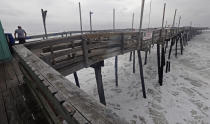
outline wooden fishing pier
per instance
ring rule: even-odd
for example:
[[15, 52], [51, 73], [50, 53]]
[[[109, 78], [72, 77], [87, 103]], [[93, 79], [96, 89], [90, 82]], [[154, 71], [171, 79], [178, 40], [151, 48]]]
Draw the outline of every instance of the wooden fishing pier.
[[[146, 98], [146, 88], [144, 82], [142, 60], [140, 51], [149, 52], [153, 45], [157, 45], [157, 53], [159, 80], [160, 85], [162, 85], [163, 74], [164, 70], [164, 65], [166, 65], [166, 72], [170, 72], [170, 56], [174, 45], [176, 56], [178, 52], [182, 53], [184, 46], [186, 46], [189, 40], [194, 36], [201, 33], [206, 28], [190, 27], [182, 27], [178, 28], [150, 29], [152, 36], [151, 38], [144, 38], [145, 29], [141, 33], [129, 30], [112, 31], [102, 31], [88, 32], [83, 34], [63, 35], [63, 37], [51, 38], [29, 42], [21, 45], [17, 45], [13, 46], [18, 62], [24, 81], [41, 107], [46, 118], [49, 123], [62, 123], [67, 122], [73, 124], [79, 123], [84, 124], [88, 123], [97, 124], [122, 124], [127, 122], [121, 120], [119, 117], [114, 116], [112, 112], [105, 107], [106, 103], [103, 86], [101, 70], [104, 65], [104, 60], [109, 58], [128, 53], [137, 51], [140, 68], [139, 69], [141, 78], [143, 97]], [[87, 68], [88, 67], [94, 68], [96, 79], [99, 97], [101, 104], [99, 103], [86, 93], [78, 87], [80, 87], [77, 75], [77, 71], [83, 68]], [[74, 74], [76, 84], [73, 83], [65, 78], [64, 76]], [[118, 75], [116, 75], [116, 84], [117, 82]], [[133, 58], [133, 62], [135, 62], [135, 58]], [[116, 67], [114, 71], [118, 71]], [[179, 46], [180, 51], [177, 50]], [[19, 79], [19, 76], [15, 77]], [[168, 55], [166, 60], [166, 55]], [[134, 68], [135, 70], [135, 63]]]
[[[127, 124], [127, 123], [106, 107], [106, 102], [101, 71], [105, 60], [112, 57], [115, 57], [115, 83], [116, 87], [120, 85], [118, 81], [118, 55], [130, 53], [130, 62], [132, 60], [133, 70], [131, 70], [131, 74], [136, 72], [136, 54], [137, 52], [142, 91], [143, 97], [146, 98], [146, 87], [147, 81], [144, 80], [144, 73], [141, 52], [145, 53], [144, 64], [146, 64], [148, 54], [155, 44], [157, 51], [157, 61], [158, 79], [157, 83], [161, 86], [163, 85], [163, 78], [164, 72], [166, 73], [170, 72], [172, 50], [175, 50], [175, 55], [177, 58], [179, 52], [183, 55], [184, 48], [193, 37], [208, 28], [202, 27], [192, 27], [192, 25], [187, 27], [180, 27], [180, 16], [178, 28], [175, 25], [176, 9], [175, 11], [173, 25], [169, 28], [164, 28], [165, 8], [166, 4], [164, 4], [164, 10], [163, 14], [162, 27], [158, 28], [154, 28], [142, 29], [143, 14], [144, 8], [144, 0], [142, 0], [140, 26], [137, 32], [133, 27], [134, 19], [134, 15], [133, 13], [132, 25], [132, 29], [115, 29], [115, 9], [113, 9], [113, 30], [92, 30], [92, 22], [90, 22], [91, 31], [83, 31], [82, 28], [81, 7], [79, 2], [80, 21], [81, 31], [60, 32], [60, 33], [47, 34], [45, 18], [48, 11], [41, 9], [45, 33], [44, 35], [29, 36], [27, 39], [33, 40], [24, 44], [16, 45], [13, 46], [14, 53], [12, 62], [0, 64], [0, 75], [4, 78], [0, 78], [0, 123], [5, 124], [40, 123], [59, 124]], [[80, 89], [79, 76], [77, 75], [77, 71], [89, 67], [94, 68], [100, 103]], [[64, 77], [71, 74], [73, 74], [75, 79], [76, 85]], [[91, 21], [91, 11], [90, 13], [90, 19]]]

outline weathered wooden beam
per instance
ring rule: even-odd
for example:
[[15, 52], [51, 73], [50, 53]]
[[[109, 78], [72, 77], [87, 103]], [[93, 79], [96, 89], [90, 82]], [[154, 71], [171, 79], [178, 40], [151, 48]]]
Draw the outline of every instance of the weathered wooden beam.
[[[121, 122], [117, 116], [116, 118], [110, 115], [110, 113], [105, 113], [108, 111], [105, 107], [101, 105], [95, 100], [73, 84], [60, 74], [32, 53], [22, 45], [18, 45], [13, 47], [18, 56], [21, 60], [29, 70], [33, 68], [33, 77], [38, 80], [36, 80], [36, 83], [40, 84], [41, 88], [45, 88], [46, 89], [42, 91], [48, 93], [50, 91], [46, 88], [39, 77], [38, 74], [44, 77], [43, 78], [42, 80], [46, 80], [48, 82], [57, 90], [62, 94], [65, 101], [62, 105], [58, 104], [54, 106], [56, 107], [62, 106], [63, 108], [64, 109], [58, 109], [67, 113], [61, 116], [64, 117], [67, 121], [70, 117], [70, 113], [67, 112], [71, 112], [71, 107], [69, 109], [69, 105], [73, 107], [74, 108], [76, 108], [76, 112], [74, 116], [72, 117], [75, 118], [80, 124], [82, 118], [83, 119], [84, 119], [88, 122], [90, 122], [94, 124], [98, 124], [99, 121], [100, 123], [101, 124], [109, 124], [128, 123], [126, 122]], [[80, 117], [79, 118], [75, 115], [80, 115]], [[48, 98], [53, 98], [54, 100], [54, 97], [50, 97]], [[70, 123], [72, 122], [67, 122]]]
[[[67, 61], [66, 66], [61, 66], [64, 64], [60, 64], [58, 68], [56, 70], [58, 71], [65, 76], [71, 74], [75, 71], [77, 71], [83, 68], [84, 68], [84, 64], [82, 63], [83, 61], [79, 62], [77, 62], [72, 64], [68, 64], [68, 63]], [[119, 50], [114, 50], [113, 48], [113, 51], [107, 51], [106, 54], [102, 54], [94, 57], [89, 57], [89, 64], [91, 65], [100, 61], [102, 61], [108, 58], [113, 57], [117, 55], [120, 55], [121, 53], [120, 48], [117, 49]], [[125, 54], [127, 52], [131, 52], [133, 49], [134, 48], [125, 50]]]
[[80, 37], [82, 36], [78, 35], [73, 35], [75, 36], [60, 38], [54, 38], [42, 40], [40, 40], [28, 42], [24, 44], [27, 48], [32, 49], [38, 49], [48, 46], [50, 46], [62, 43], [69, 43], [73, 40], [81, 40]]
[[167, 51], [168, 45], [169, 40], [167, 38], [165, 48], [165, 53]]
[[[82, 52], [82, 46], [79, 46], [75, 47], [74, 45], [74, 47], [61, 50], [55, 51], [54, 52], [54, 56], [55, 58], [58, 57], [65, 55], [74, 54], [72, 53]], [[101, 43], [97, 43], [89, 45], [88, 44], [88, 49], [94, 50], [93, 49], [105, 48], [108, 47], [108, 48], [120, 46], [120, 43], [112, 42], [114, 43], [107, 42], [103, 42]], [[41, 53], [42, 58], [46, 58], [51, 57], [51, 53], [49, 52], [45, 53]]]
[[145, 58], [144, 65], [148, 64], [147, 63], [147, 61], [148, 51], [145, 51]]
[[165, 64], [165, 54], [164, 47], [165, 49], [164, 44], [160, 45], [162, 46], [161, 51], [161, 61], [160, 70], [159, 83], [161, 87], [163, 84], [163, 72]]
[[133, 52], [133, 73], [135, 73], [135, 60], [136, 62], [135, 57], [135, 49]]
[[[84, 64], [81, 63], [83, 62], [79, 62], [69, 65], [66, 66], [62, 68], [56, 69], [64, 75], [68, 75], [73, 73], [73, 71], [76, 71], [80, 69], [84, 68]], [[119, 50], [115, 50], [117, 51], [111, 51], [106, 54], [102, 55], [99, 56], [101, 57], [93, 57], [91, 58], [90, 56], [89, 60], [89, 64], [91, 65], [100, 61], [102, 61], [108, 58], [113, 57], [117, 55], [121, 54], [121, 51]]]
[[[28, 67], [24, 62], [24, 60], [21, 60], [20, 67], [20, 68], [27, 80], [27, 84], [31, 89], [32, 87], [32, 92], [34, 92], [37, 97], [38, 97], [39, 101], [46, 110], [48, 111], [49, 115], [54, 123], [59, 123], [59, 121], [56, 115], [60, 115], [68, 114], [61, 111], [63, 108], [57, 105], [60, 105], [60, 101], [53, 97], [58, 91], [58, 90], [53, 87], [53, 86], [48, 83], [48, 87], [42, 86], [43, 84], [40, 82], [44, 81], [44, 77], [42, 75], [38, 75], [38, 73], [37, 69], [33, 67], [28, 62]], [[70, 121], [72, 123], [76, 123], [74, 119], [73, 121], [72, 118], [70, 118], [66, 121]], [[37, 76], [39, 77], [36, 77]]]
[[74, 77], [76, 85], [76, 86], [80, 88], [79, 80], [77, 74], [77, 72], [74, 72]]
[[132, 53], [134, 52], [130, 52], [129, 62], [130, 61], [132, 61]]
[[139, 66], [140, 74], [142, 89], [143, 97], [146, 98], [146, 93], [144, 79], [143, 68], [142, 61], [141, 54], [140, 50], [137, 50], [139, 62]]
[[176, 35], [176, 39], [175, 44], [176, 42], [175, 49], [175, 57], [177, 57], [177, 51], [178, 47], [177, 49], [178, 45], [178, 40], [179, 40], [177, 36]]
[[74, 47], [77, 46], [81, 46], [81, 44], [79, 40], [77, 41], [72, 41], [69, 43], [63, 43], [51, 46], [49, 46], [42, 48], [42, 52], [45, 53], [50, 52], [51, 48], [52, 47], [54, 51], [65, 49], [72, 48], [74, 45]]
[[171, 41], [170, 47], [169, 51], [168, 58], [166, 65], [166, 73], [169, 72], [170, 72], [170, 58], [172, 50], [175, 40], [175, 38], [172, 38]]
[[160, 55], [161, 57], [160, 52], [160, 44], [157, 44], [157, 60], [158, 74], [159, 80], [159, 84], [162, 85], [161, 82], [160, 78], [161, 80], [161, 73], [160, 68], [161, 64]]
[[183, 38], [181, 33], [180, 36], [180, 45], [181, 51], [181, 55], [183, 55]]
[[99, 62], [93, 65], [90, 66], [93, 67], [95, 71], [95, 75], [96, 79], [98, 92], [100, 101], [102, 104], [106, 105], [106, 102], [104, 92], [103, 84], [102, 80], [101, 67], [104, 66], [104, 61], [100, 61], [102, 62]]
[[166, 31], [164, 31], [165, 13], [166, 3], [164, 3], [163, 15], [162, 22], [162, 29], [160, 35], [160, 37], [162, 41], [161, 48], [162, 46], [161, 53], [161, 64], [159, 66], [160, 70], [159, 68], [159, 83], [161, 87], [163, 83], [163, 74], [165, 63], [165, 43], [166, 39], [165, 41], [166, 35], [165, 37], [163, 33]]
[[[89, 59], [93, 58], [92, 59], [94, 58], [92, 57], [99, 58], [100, 58], [100, 56], [107, 54], [113, 55], [109, 53], [111, 53], [115, 51], [119, 51], [119, 53], [121, 49], [120, 47], [116, 47], [116, 48], [109, 49], [109, 51], [106, 51], [108, 50], [104, 48], [104, 49], [93, 50], [95, 51], [93, 52], [88, 54]], [[64, 60], [66, 61], [61, 61], [58, 63], [52, 66], [56, 69], [58, 69], [68, 65], [82, 61], [84, 58], [81, 56], [77, 56], [77, 57], [70, 59]], [[89, 61], [91, 61], [90, 59]], [[91, 65], [90, 63], [89, 65]]]
[[[90, 57], [97, 56], [110, 53], [110, 52], [114, 50], [118, 50], [120, 48], [118, 47], [114, 48], [106, 49], [108, 48], [98, 49], [92, 50], [92, 53], [89, 53], [88, 57], [89, 56]], [[75, 56], [74, 58], [70, 58], [65, 60], [66, 59], [59, 61], [61, 60], [56, 60], [56, 63], [58, 63], [52, 66], [56, 68], [58, 67], [55, 67], [59, 64], [61, 64], [61, 66], [65, 66], [65, 63], [67, 63], [71, 64], [73, 62], [81, 61], [83, 58], [80, 56]], [[125, 48], [127, 48], [124, 50], [128, 51], [129, 50], [126, 46]], [[56, 54], [56, 56], [59, 54], [55, 53], [54, 52], [54, 57]], [[64, 62], [64, 63], [62, 62], [63, 60]], [[129, 48], [132, 49], [134, 48]]]
[[115, 56], [115, 84], [118, 88], [118, 56]]

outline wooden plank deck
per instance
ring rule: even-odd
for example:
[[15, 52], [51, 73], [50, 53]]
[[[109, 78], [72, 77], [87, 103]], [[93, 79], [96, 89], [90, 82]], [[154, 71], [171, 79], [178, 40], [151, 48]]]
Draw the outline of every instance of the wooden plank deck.
[[117, 116], [113, 116], [114, 113], [94, 99], [88, 95], [83, 91], [77, 87], [58, 72], [51, 67], [34, 54], [28, 49], [23, 45], [17, 45], [13, 47], [15, 52], [19, 59], [21, 71], [25, 76], [24, 80], [28, 80], [27, 84], [31, 89], [37, 96], [41, 104], [51, 118], [52, 122], [57, 123], [65, 121], [72, 124], [78, 124], [76, 123], [87, 124], [124, 124], [128, 122], [126, 122], [116, 115]]
[[33, 98], [32, 95], [26, 86], [23, 81], [22, 74], [20, 70], [17, 62], [15, 58], [10, 62], [6, 63], [1, 63], [0, 66], [0, 124], [32, 124], [47, 123], [46, 119], [42, 115], [41, 110]]

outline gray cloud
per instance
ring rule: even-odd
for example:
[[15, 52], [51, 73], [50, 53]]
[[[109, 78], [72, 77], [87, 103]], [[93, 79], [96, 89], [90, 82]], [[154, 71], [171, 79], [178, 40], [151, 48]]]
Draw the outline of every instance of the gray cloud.
[[[6, 32], [13, 32], [17, 25], [22, 25], [26, 30], [30, 34], [38, 34], [43, 33], [43, 29], [40, 9], [42, 8], [48, 10], [47, 21], [47, 26], [48, 32], [52, 32], [72, 30], [79, 30], [79, 21], [78, 2], [81, 2], [82, 8], [82, 13], [83, 23], [84, 29], [89, 29], [89, 12], [90, 10], [94, 12], [93, 17], [93, 29], [105, 29], [112, 28], [112, 9], [116, 7], [116, 28], [131, 28], [131, 23], [132, 13], [135, 12], [135, 27], [138, 27], [139, 23], [141, 0], [17, 0], [0, 0], [0, 19], [3, 25]], [[162, 14], [163, 6], [164, 1], [168, 2], [167, 3], [166, 12], [166, 19], [169, 25], [171, 24], [173, 19], [174, 10], [178, 9], [177, 17], [176, 21], [178, 22], [178, 16], [182, 16], [182, 25], [189, 25], [191, 20], [195, 25], [209, 26], [210, 11], [209, 10], [210, 1], [209, 0], [153, 0], [152, 5], [151, 22], [151, 26], [156, 27], [161, 25]], [[150, 0], [146, 0], [144, 17], [143, 26], [146, 27], [148, 23], [149, 8], [149, 4]]]

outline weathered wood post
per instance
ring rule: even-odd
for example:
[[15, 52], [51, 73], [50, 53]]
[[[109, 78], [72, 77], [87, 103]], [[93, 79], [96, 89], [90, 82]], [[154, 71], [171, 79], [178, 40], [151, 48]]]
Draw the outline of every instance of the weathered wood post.
[[84, 63], [85, 67], [88, 67], [88, 48], [86, 39], [83, 38], [83, 34], [82, 21], [81, 8], [80, 1], [79, 3], [79, 7], [80, 21], [80, 27], [81, 33], [82, 47], [83, 51]]
[[180, 38], [180, 43], [181, 51], [181, 55], [183, 55], [183, 48], [184, 50], [183, 44], [183, 40], [182, 33], [179, 35], [181, 35]]
[[192, 22], [191, 20], [190, 25], [189, 36], [189, 40], [191, 40], [192, 36]]
[[[145, 0], [142, 0], [141, 12], [140, 21], [139, 33], [138, 40], [138, 51], [137, 49], [139, 63], [139, 67], [141, 80], [142, 87], [143, 97], [146, 98], [146, 93], [144, 81], [143, 67], [142, 62], [141, 53], [140, 49], [142, 46], [142, 41], [143, 41], [142, 37], [143, 37], [141, 32], [142, 28], [143, 17], [144, 7]], [[141, 41], [141, 45], [140, 43]]]
[[[132, 22], [131, 29], [133, 33], [134, 27], [133, 29], [134, 23], [134, 14], [133, 12], [132, 18]], [[133, 63], [135, 60], [135, 55], [134, 57], [135, 53], [135, 49], [133, 52], [133, 60], [134, 58]], [[131, 62], [132, 58], [132, 52], [130, 52], [130, 59], [129, 59]]]
[[80, 29], [82, 35], [83, 33], [82, 24], [82, 20], [81, 9], [81, 5], [79, 1], [79, 9], [80, 21]]
[[176, 35], [175, 38], [176, 36], [176, 40], [175, 51], [175, 56], [177, 59], [177, 53], [178, 41], [179, 39]]
[[[45, 38], [48, 39], [46, 26], [46, 22], [47, 10], [45, 10], [41, 9], [42, 16], [44, 29], [45, 33]], [[43, 36], [43, 38], [44, 38], [44, 37]]]
[[[133, 52], [133, 73], [135, 73], [135, 49]], [[135, 16], [133, 12], [132, 21], [132, 32], [134, 29], [134, 16]]]
[[92, 34], [92, 15], [94, 13], [90, 11], [89, 13], [90, 19], [90, 30]]
[[179, 32], [181, 20], [181, 15], [179, 18], [178, 28], [178, 32]]
[[[177, 9], [175, 9], [174, 17], [172, 26], [174, 29], [175, 25], [175, 21], [176, 17]], [[177, 45], [178, 39], [176, 37], [175, 44], [176, 42], [175, 53], [175, 57], [177, 57]]]
[[181, 56], [183, 53], [183, 45], [182, 32], [180, 32], [180, 27], [181, 19], [181, 15], [179, 18], [178, 28], [178, 32], [180, 43]]
[[118, 86], [118, 56], [115, 56], [115, 78], [116, 86]]
[[[152, 0], [150, 2], [149, 16], [148, 25], [148, 30], [149, 32], [150, 25], [151, 11], [152, 4]], [[147, 63], [147, 61], [148, 51], [150, 50], [146, 50], [145, 53], [145, 58], [144, 65], [148, 64]]]
[[[162, 86], [163, 80], [163, 73], [165, 62], [165, 53], [164, 49], [165, 51], [165, 44], [164, 46], [165, 37], [164, 39], [162, 35], [164, 27], [165, 13], [166, 3], [164, 3], [163, 15], [162, 22], [162, 27], [160, 31], [160, 39], [157, 44], [157, 59], [158, 67], [159, 81], [160, 86]], [[161, 55], [160, 52], [160, 43], [162, 47], [161, 51]]]
[[145, 58], [144, 65], [148, 64], [147, 63], [148, 50], [146, 50], [145, 53]]
[[161, 44], [157, 43], [157, 59], [158, 71], [159, 83], [161, 86], [160, 79], [161, 78], [160, 75], [161, 75], [160, 72], [160, 45]]
[[135, 68], [135, 49], [133, 52], [133, 72], [134, 74], [136, 69]]
[[77, 86], [80, 88], [79, 80], [77, 74], [77, 72], [74, 72], [73, 74], [75, 79], [76, 85]]
[[168, 44], [169, 40], [166, 40], [165, 51], [166, 53], [168, 46]]
[[176, 8], [175, 11], [173, 21], [172, 27], [174, 28], [175, 26], [175, 22], [177, 10]]
[[152, 7], [151, 9], [152, 5], [152, 0], [150, 2], [149, 17], [148, 26], [148, 31], [150, 27], [151, 14], [151, 11]]
[[[90, 11], [89, 13], [90, 19], [90, 32], [91, 34], [93, 29], [92, 28], [92, 16], [93, 12]], [[91, 46], [92, 45], [92, 41], [90, 39], [87, 44]], [[88, 50], [88, 53], [91, 53], [91, 50]]]
[[186, 28], [184, 31], [183, 42], [184, 40], [184, 46], [188, 45], [187, 44], [186, 41], [187, 43], [186, 39], [187, 41], [186, 34]]
[[134, 52], [130, 52], [129, 62], [130, 61], [132, 60], [132, 53]]
[[[175, 41], [176, 43], [176, 37], [172, 37], [169, 51], [168, 58], [166, 65], [166, 73], [169, 72], [170, 72], [170, 58], [172, 50], [174, 43]], [[174, 28], [173, 30], [175, 23], [175, 21], [177, 10], [176, 8], [175, 11], [172, 25], [172, 29], [173, 31], [171, 32], [173, 36], [174, 31]]]
[[103, 84], [102, 80], [101, 67], [104, 66], [104, 61], [103, 61], [96, 63], [90, 66], [93, 68], [94, 68], [95, 72], [97, 86], [99, 97], [101, 103], [105, 105], [106, 105], [106, 102], [104, 92]]
[[[115, 56], [115, 81], [117, 87], [118, 85], [118, 56]], [[115, 32], [115, 9], [113, 9], [113, 32]]]
[[171, 41], [170, 47], [169, 51], [168, 58], [166, 65], [166, 73], [169, 72], [170, 72], [170, 58], [172, 50], [175, 40], [175, 38], [172, 38]]
[[[132, 54], [133, 56], [133, 73], [135, 73], [135, 50], [132, 52], [130, 52], [130, 62], [132, 59]], [[134, 16], [135, 16], [133, 12], [132, 18], [132, 22], [131, 29], [133, 33], [134, 27]]]

